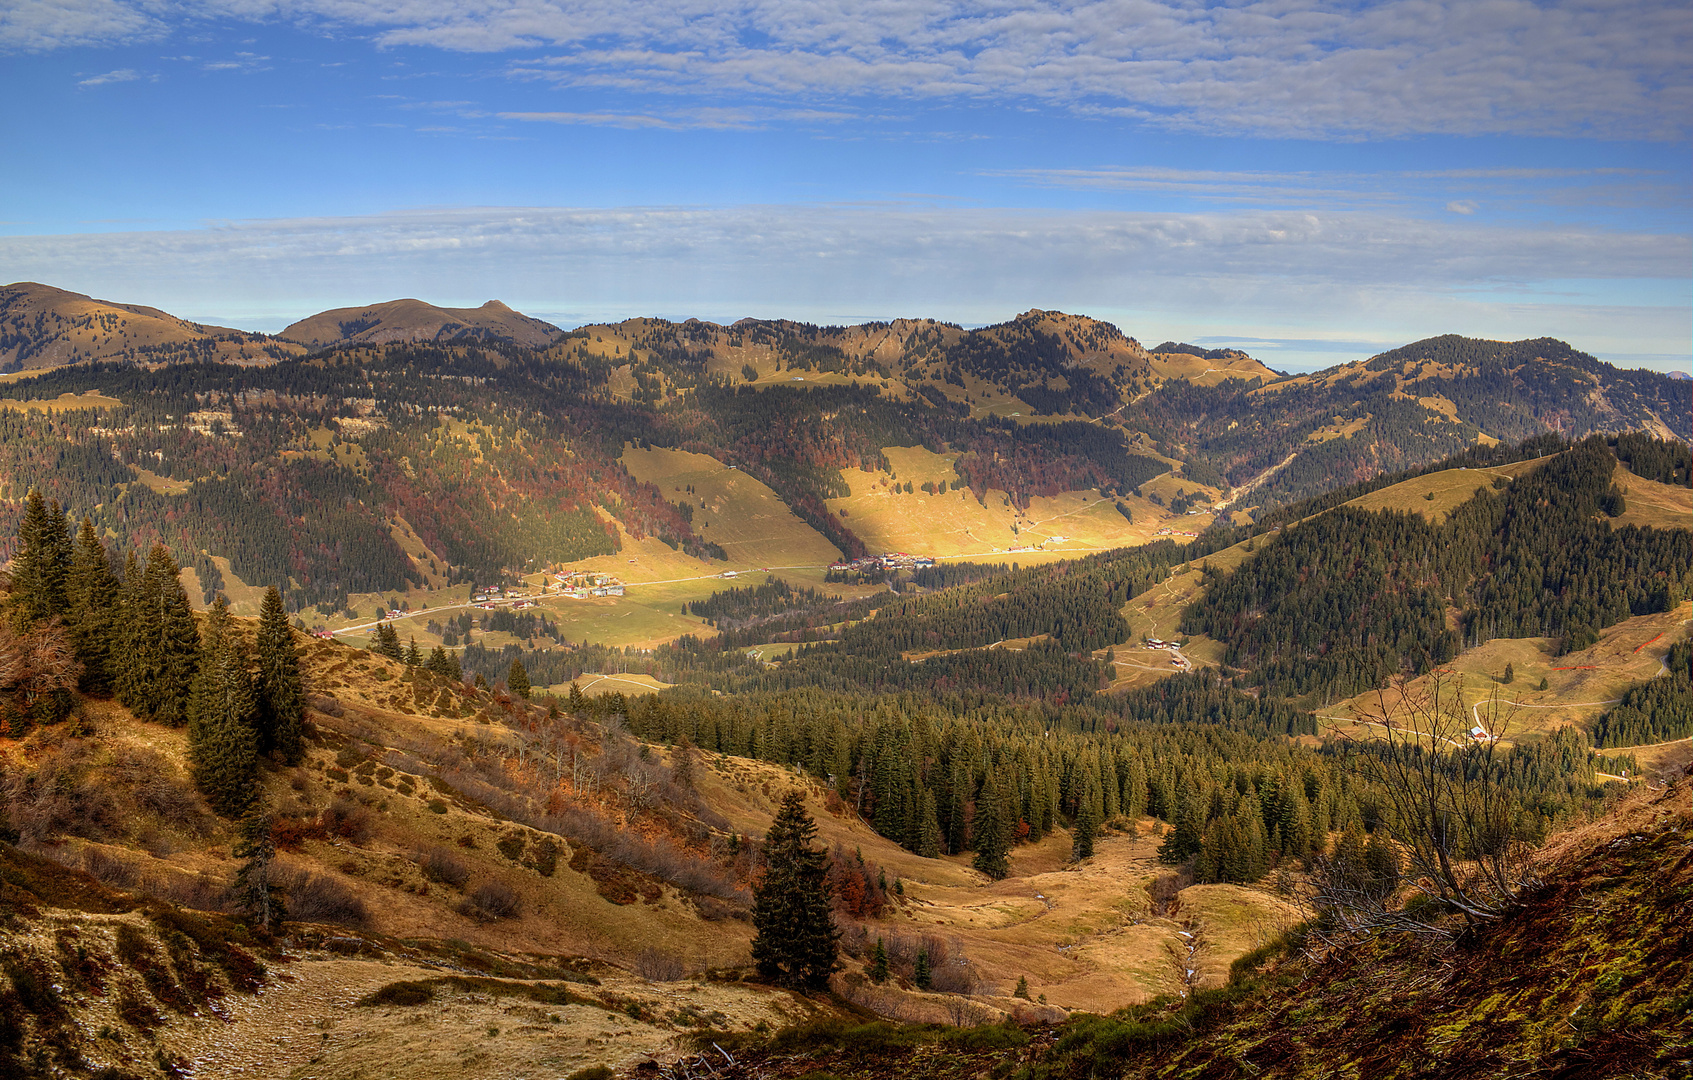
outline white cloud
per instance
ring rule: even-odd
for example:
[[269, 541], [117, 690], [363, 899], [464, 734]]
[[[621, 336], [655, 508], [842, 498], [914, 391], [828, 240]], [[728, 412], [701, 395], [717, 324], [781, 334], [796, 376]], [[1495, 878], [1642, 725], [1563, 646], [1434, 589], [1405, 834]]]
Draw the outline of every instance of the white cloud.
[[1635, 354], [1681, 353], [1693, 327], [1685, 304], [1605, 304], [1552, 294], [1545, 277], [1620, 281], [1619, 293], [1663, 294], [1652, 282], [1686, 282], [1693, 245], [1686, 237], [1580, 229], [1513, 229], [1355, 213], [1152, 214], [940, 208], [912, 204], [787, 206], [463, 209], [344, 218], [242, 222], [195, 230], [0, 238], [0, 261], [8, 273], [110, 298], [194, 311], [279, 311], [291, 314], [406, 295], [464, 304], [499, 297], [521, 308], [609, 315], [786, 316], [826, 321], [870, 311], [984, 323], [1036, 306], [1099, 314], [1144, 337], [1250, 334], [1273, 339], [1332, 337], [1404, 340], [1450, 331], [1489, 337], [1560, 336], [1588, 349]]
[[1468, 216], [1474, 214], [1479, 207], [1476, 202], [1469, 200], [1454, 200], [1446, 204], [1446, 210], [1452, 213]]
[[93, 87], [114, 83], [135, 81], [143, 77], [133, 69], [119, 69], [102, 74], [83, 79], [78, 82], [78, 86]]
[[38, 51], [77, 46], [98, 46], [149, 40], [164, 36], [166, 29], [162, 22], [143, 11], [115, 0], [8, 0], [0, 9], [0, 50]]
[[[323, 23], [371, 32], [379, 43], [475, 52], [548, 49], [549, 55], [512, 64], [513, 75], [577, 86], [700, 95], [745, 95], [814, 100], [884, 97], [937, 101], [1029, 101], [1183, 130], [1342, 138], [1440, 133], [1685, 138], [1693, 115], [1693, 24], [1681, 0], [1387, 0], [1357, 9], [1338, 0], [1252, 0], [1220, 5], [1174, 0], [649, 0], [199, 0], [172, 10], [207, 17]], [[40, 49], [157, 35], [165, 0], [71, 0], [66, 4], [24, 0], [0, 25], [0, 45]]]
[[783, 121], [801, 124], [835, 124], [854, 119], [854, 114], [839, 111], [756, 108], [692, 108], [653, 114], [642, 113], [582, 112], [551, 111], [545, 112], [501, 112], [496, 115], [502, 119], [526, 122], [541, 122], [577, 126], [598, 126], [631, 129], [694, 130], [752, 130]]

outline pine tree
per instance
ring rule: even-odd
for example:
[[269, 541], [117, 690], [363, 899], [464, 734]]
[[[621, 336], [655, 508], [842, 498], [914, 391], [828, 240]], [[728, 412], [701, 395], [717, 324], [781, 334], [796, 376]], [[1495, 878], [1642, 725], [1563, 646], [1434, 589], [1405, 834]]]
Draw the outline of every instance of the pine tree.
[[889, 975], [889, 965], [888, 956], [882, 938], [878, 937], [866, 974], [870, 981], [878, 985], [886, 982]]
[[761, 974], [786, 986], [821, 989], [837, 966], [838, 931], [833, 928], [825, 852], [811, 848], [817, 828], [805, 809], [803, 794], [795, 789], [785, 796], [765, 838], [764, 849], [767, 871], [754, 890], [753, 921], [756, 933], [751, 952]]
[[1080, 861], [1093, 855], [1099, 824], [1099, 815], [1095, 807], [1090, 782], [1090, 792], [1082, 798], [1074, 824], [1072, 842], [1072, 861]]
[[180, 727], [187, 719], [187, 702], [197, 667], [199, 639], [186, 593], [179, 579], [179, 567], [163, 544], [156, 544], [150, 553], [144, 577], [149, 603], [156, 604], [158, 613], [158, 670], [148, 696], [153, 720]]
[[233, 857], [244, 860], [236, 875], [234, 891], [238, 905], [260, 931], [267, 935], [287, 917], [282, 899], [270, 881], [270, 871], [275, 853], [273, 817], [264, 799], [255, 799], [242, 818], [238, 840], [232, 851]]
[[526, 671], [520, 659], [514, 657], [507, 676], [507, 686], [510, 692], [523, 699], [528, 700], [532, 688]]
[[987, 779], [977, 803], [977, 813], [973, 829], [975, 854], [971, 866], [994, 880], [1004, 879], [1009, 872], [1008, 854], [1012, 843], [1014, 823], [1011, 818], [1008, 794], [1000, 782], [996, 769], [990, 768]]
[[415, 640], [415, 635], [408, 639], [408, 645], [404, 653], [404, 663], [410, 667], [422, 666], [423, 658]]
[[1179, 864], [1198, 853], [1202, 847], [1206, 816], [1204, 806], [1197, 797], [1190, 797], [1182, 802], [1175, 816], [1174, 828], [1159, 847], [1158, 854], [1161, 860], [1170, 864]]
[[286, 765], [297, 765], [303, 757], [304, 695], [298, 657], [279, 590], [274, 586], [268, 589], [262, 605], [257, 633], [258, 673], [256, 692], [258, 702], [257, 747], [259, 754], [274, 755]]
[[577, 683], [572, 680], [568, 697], [568, 711], [574, 715], [580, 715], [587, 709], [586, 699]]
[[114, 660], [114, 693], [119, 701], [139, 716], [146, 715], [141, 704], [157, 666], [157, 612], [146, 601], [144, 575], [136, 552], [132, 549], [126, 554], [125, 569], [120, 594], [121, 618], [112, 639], [119, 650]]
[[[671, 763], [672, 777], [676, 784], [686, 790], [694, 790], [697, 784], [696, 767], [696, 750], [693, 741], [684, 735], [678, 742], [671, 755]], [[551, 709], [556, 710], [555, 704]]]
[[927, 990], [932, 987], [932, 970], [930, 957], [926, 948], [919, 948], [914, 965], [913, 981], [918, 989]]
[[64, 615], [67, 609], [66, 580], [68, 569], [67, 539], [64, 535], [64, 516], [56, 501], [50, 507], [38, 489], [30, 489], [18, 531], [18, 549], [11, 566], [12, 583], [9, 603], [14, 627], [20, 634], [51, 618]]
[[154, 544], [143, 571], [133, 552], [126, 562], [120, 631], [113, 636], [120, 644], [115, 683], [118, 699], [140, 718], [178, 726], [184, 724], [201, 646], [187, 598], [178, 578], [179, 569], [163, 544]]
[[72, 556], [66, 591], [72, 640], [84, 667], [81, 686], [84, 691], [97, 694], [112, 693], [115, 687], [116, 675], [113, 652], [121, 599], [121, 586], [111, 571], [105, 546], [98, 537], [89, 518], [85, 517], [80, 526]]
[[404, 656], [402, 648], [399, 642], [397, 632], [391, 623], [385, 622], [378, 626], [374, 643], [376, 652], [390, 659], [403, 662]]
[[942, 836], [937, 815], [935, 794], [926, 786], [923, 790], [920, 812], [920, 831], [916, 848], [916, 853], [925, 858], [938, 858], [942, 853]]
[[191, 697], [189, 739], [190, 765], [197, 786], [216, 812], [232, 818], [246, 811], [256, 793], [258, 774], [257, 738], [254, 728], [257, 709], [248, 653], [238, 634], [230, 627], [226, 601], [221, 596], [208, 618], [200, 663]]

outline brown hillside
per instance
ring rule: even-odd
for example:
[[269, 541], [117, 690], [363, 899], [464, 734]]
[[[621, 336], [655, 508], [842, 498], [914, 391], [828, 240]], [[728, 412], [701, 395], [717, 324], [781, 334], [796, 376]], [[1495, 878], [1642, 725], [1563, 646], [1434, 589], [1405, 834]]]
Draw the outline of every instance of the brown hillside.
[[264, 363], [300, 354], [303, 350], [297, 345], [234, 329], [188, 322], [155, 308], [111, 302], [33, 282], [20, 282], [0, 287], [0, 371], [31, 370], [88, 361], [169, 362], [187, 360], [215, 360]]
[[277, 336], [316, 348], [352, 342], [375, 344], [414, 341], [443, 341], [466, 338], [509, 341], [524, 346], [540, 348], [552, 342], [561, 333], [557, 327], [525, 315], [494, 299], [477, 308], [443, 308], [414, 299], [402, 299], [365, 307], [332, 309], [293, 323]]

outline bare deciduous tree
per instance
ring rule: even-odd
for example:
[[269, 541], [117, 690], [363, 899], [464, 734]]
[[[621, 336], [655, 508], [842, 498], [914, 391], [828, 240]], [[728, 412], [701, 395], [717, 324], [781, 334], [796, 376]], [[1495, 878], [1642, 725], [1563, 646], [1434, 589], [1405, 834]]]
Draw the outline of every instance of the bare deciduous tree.
[[1393, 847], [1362, 858], [1339, 851], [1318, 861], [1312, 882], [1318, 907], [1351, 934], [1387, 929], [1439, 934], [1450, 932], [1405, 912], [1396, 903], [1401, 881], [1440, 905], [1440, 910], [1457, 913], [1466, 926], [1499, 918], [1510, 908], [1521, 891], [1535, 882], [1534, 844], [1516, 819], [1509, 791], [1495, 779], [1500, 739], [1508, 733], [1514, 708], [1494, 687], [1486, 699], [1472, 707], [1464, 703], [1462, 678], [1437, 670], [1419, 685], [1403, 677], [1377, 693], [1374, 705], [1361, 719], [1382, 732], [1383, 738], [1359, 744], [1361, 765], [1385, 804], [1377, 837], [1384, 831]]

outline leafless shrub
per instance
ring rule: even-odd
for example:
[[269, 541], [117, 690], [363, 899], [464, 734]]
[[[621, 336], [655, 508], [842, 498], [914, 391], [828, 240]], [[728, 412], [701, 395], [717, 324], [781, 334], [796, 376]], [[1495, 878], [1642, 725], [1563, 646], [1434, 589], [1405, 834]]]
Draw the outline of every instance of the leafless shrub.
[[369, 923], [369, 913], [367, 907], [351, 888], [336, 878], [325, 874], [314, 873], [298, 865], [273, 864], [269, 881], [283, 890], [289, 919], [302, 922], [329, 923], [361, 929]]
[[521, 912], [521, 897], [511, 886], [497, 879], [490, 879], [477, 886], [460, 908], [461, 913], [483, 919], [494, 920], [519, 916]]
[[188, 874], [165, 871], [147, 876], [140, 885], [141, 891], [177, 906], [206, 911], [226, 911], [229, 904], [229, 888], [227, 883], [201, 874]]
[[712, 896], [696, 895], [692, 899], [695, 908], [701, 919], [710, 922], [731, 919], [745, 920], [750, 919], [750, 911], [746, 905], [725, 901]]
[[425, 877], [432, 881], [460, 888], [470, 879], [470, 868], [446, 847], [434, 846], [421, 851], [418, 856], [418, 863]]
[[1185, 868], [1177, 872], [1163, 874], [1148, 882], [1145, 889], [1150, 899], [1152, 915], [1161, 917], [1174, 916], [1180, 908], [1179, 893], [1193, 883], [1192, 873]]
[[345, 715], [345, 708], [339, 700], [332, 695], [320, 694], [307, 699], [309, 706], [319, 712], [331, 717], [340, 718]]
[[[1509, 731], [1514, 710], [1495, 688], [1490, 698], [1472, 710], [1464, 704], [1462, 678], [1436, 671], [1420, 686], [1405, 677], [1382, 689], [1361, 718], [1386, 736], [1359, 746], [1362, 768], [1382, 794], [1385, 812], [1379, 829], [1392, 839], [1391, 868], [1392, 887], [1382, 888], [1382, 874], [1361, 874], [1337, 859], [1318, 862], [1317, 905], [1345, 935], [1366, 935], [1379, 929], [1452, 936], [1456, 929], [1397, 907], [1392, 901], [1402, 867], [1405, 881], [1442, 910], [1457, 913], [1466, 927], [1500, 918], [1514, 905], [1519, 894], [1536, 883], [1535, 846], [1516, 819], [1509, 791], [1491, 780], [1499, 739]], [[1472, 724], [1484, 730], [1481, 739], [1471, 739]]]
[[0, 691], [7, 699], [10, 707], [27, 716], [34, 712], [38, 702], [49, 695], [74, 689], [83, 670], [67, 631], [57, 619], [19, 636], [7, 625], [0, 625]]
[[945, 1002], [950, 1021], [954, 1027], [976, 1026], [992, 1022], [1000, 1015], [996, 1010], [989, 1009], [972, 1001], [965, 997], [955, 994]]
[[167, 758], [147, 748], [121, 744], [111, 748], [111, 760], [107, 768], [115, 783], [129, 794], [138, 810], [153, 817], [163, 826], [194, 836], [205, 836], [216, 826], [216, 821], [193, 786]]
[[117, 888], [133, 887], [140, 878], [140, 873], [134, 859], [101, 846], [84, 844], [80, 846], [75, 855], [73, 865], [105, 884]]
[[967, 958], [959, 956], [946, 963], [932, 969], [931, 984], [933, 989], [940, 992], [958, 995], [974, 995], [982, 991], [982, 980], [979, 972]]
[[685, 965], [680, 959], [669, 953], [654, 947], [648, 947], [641, 952], [636, 961], [636, 972], [644, 979], [655, 982], [681, 980], [686, 973]]
[[117, 788], [101, 776], [104, 756], [99, 744], [52, 729], [40, 729], [26, 743], [35, 767], [7, 767], [0, 782], [12, 823], [26, 842], [42, 842], [57, 836], [76, 836], [97, 841], [124, 836], [129, 822]]
[[369, 839], [375, 825], [375, 816], [369, 809], [342, 798], [335, 798], [323, 813], [323, 822], [327, 830], [334, 835], [350, 840], [356, 844], [362, 844]]

